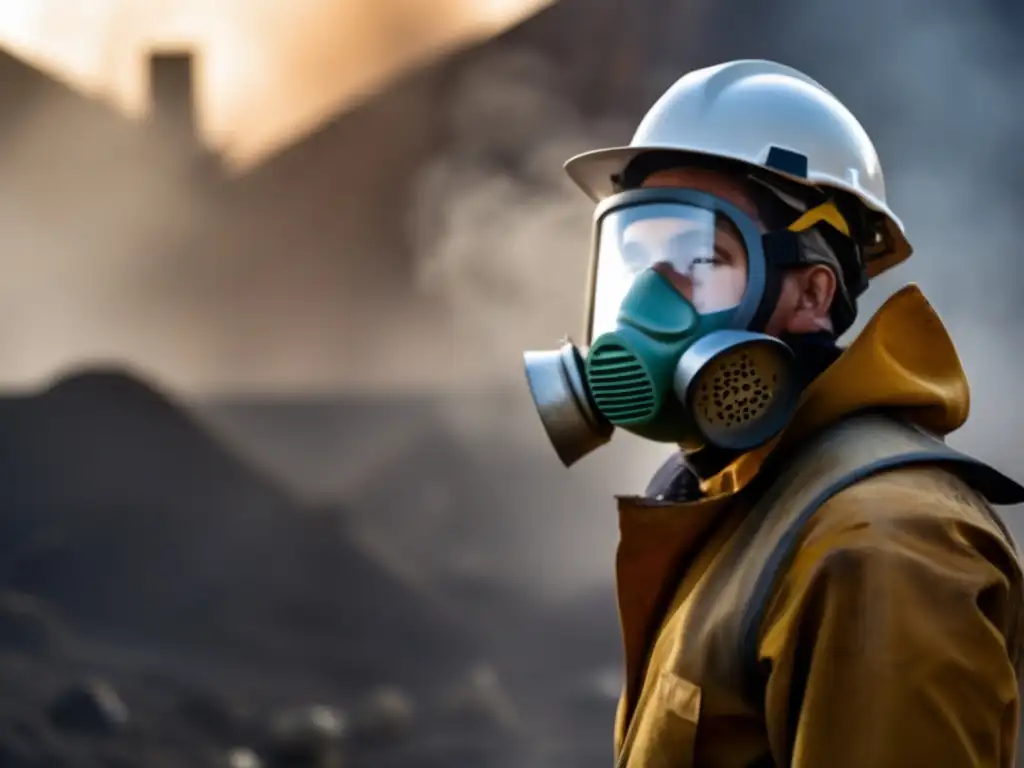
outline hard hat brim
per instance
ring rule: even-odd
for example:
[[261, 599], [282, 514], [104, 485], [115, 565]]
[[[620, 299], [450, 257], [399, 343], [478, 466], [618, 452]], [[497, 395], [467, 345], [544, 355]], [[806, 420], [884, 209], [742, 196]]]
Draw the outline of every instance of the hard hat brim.
[[887, 254], [866, 264], [865, 268], [870, 279], [906, 260], [912, 254], [912, 248], [905, 236], [903, 224], [886, 205], [836, 179], [805, 178], [751, 164], [733, 157], [714, 155], [704, 152], [692, 152], [672, 146], [621, 146], [588, 151], [575, 156], [566, 161], [563, 167], [570, 178], [595, 204], [617, 193], [614, 179], [638, 156], [650, 152], [669, 152], [680, 155], [680, 160], [706, 158], [712, 158], [731, 163], [738, 163], [779, 176], [795, 183], [807, 186], [830, 187], [854, 195], [870, 209], [883, 215], [886, 220], [888, 235], [892, 242], [892, 248]]

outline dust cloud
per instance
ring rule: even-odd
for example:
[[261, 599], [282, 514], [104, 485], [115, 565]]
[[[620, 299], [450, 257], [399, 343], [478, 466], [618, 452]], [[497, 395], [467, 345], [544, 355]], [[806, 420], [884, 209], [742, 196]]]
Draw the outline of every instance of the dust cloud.
[[561, 166], [574, 153], [613, 142], [628, 141], [629, 125], [587, 122], [573, 109], [570, 97], [557, 91], [557, 72], [539, 56], [522, 50], [498, 52], [482, 60], [463, 76], [452, 98], [450, 150], [433, 161], [418, 180], [413, 203], [413, 229], [418, 257], [417, 285], [427, 295], [439, 298], [452, 310], [458, 336], [472, 359], [485, 355], [488, 365], [517, 366], [522, 350], [532, 345], [555, 346], [562, 335], [578, 336], [582, 330], [592, 208], [585, 196], [568, 181]]
[[444, 303], [450, 312], [458, 360], [452, 372], [456, 388], [461, 375], [505, 396], [498, 408], [495, 400], [460, 398], [442, 409], [449, 425], [459, 437], [478, 450], [510, 446], [536, 453], [540, 459], [530, 486], [501, 490], [514, 495], [525, 510], [523, 526], [536, 526], [529, 536], [535, 541], [523, 554], [538, 558], [517, 571], [531, 574], [549, 593], [582, 588], [606, 580], [614, 541], [612, 494], [640, 491], [669, 449], [619, 433], [612, 444], [567, 473], [558, 462], [532, 406], [523, 376], [522, 351], [558, 347], [562, 336], [581, 338], [590, 247], [592, 203], [565, 177], [563, 162], [580, 151], [628, 142], [631, 126], [620, 120], [587, 121], [574, 108], [552, 65], [531, 51], [501, 50], [477, 62], [456, 86], [451, 103], [451, 150], [434, 160], [417, 181], [412, 223], [418, 258], [417, 282], [422, 293]]
[[[554, 347], [562, 335], [580, 333], [590, 232], [590, 204], [563, 176], [562, 162], [577, 151], [628, 141], [636, 116], [598, 121], [577, 112], [559, 71], [540, 53], [503, 51], [463, 67], [452, 98], [393, 109], [393, 130], [415, 133], [427, 107], [448, 117], [448, 145], [412, 183], [413, 203], [406, 234], [413, 240], [418, 298], [405, 305], [382, 293], [339, 297], [343, 261], [359, 262], [371, 226], [343, 248], [324, 248], [319, 229], [294, 225], [270, 243], [233, 240], [215, 263], [187, 251], [189, 233], [209, 229], [224, 213], [173, 157], [153, 157], [150, 144], [132, 162], [107, 160], [126, 136], [95, 124], [70, 125], [61, 108], [43, 102], [5, 118], [0, 146], [0, 223], [5, 234], [0, 302], [8, 321], [0, 329], [0, 364], [5, 382], [36, 382], [56, 366], [102, 359], [129, 360], [172, 390], [192, 396], [262, 390], [299, 398], [310, 391], [390, 390], [447, 393], [442, 412], [448, 426], [479, 454], [506, 446], [525, 450], [535, 471], [491, 488], [523, 511], [516, 534], [531, 545], [501, 556], [544, 587], [575, 588], [608, 581], [615, 534], [610, 494], [640, 489], [666, 449], [622, 436], [569, 472], [560, 469], [530, 406], [520, 367], [523, 349]], [[1015, 337], [1019, 322], [1018, 211], [1022, 176], [1018, 148], [1022, 111], [1014, 98], [1022, 71], [1021, 54], [1008, 46], [1013, 34], [961, 4], [908, 1], [823, 7], [809, 0], [790, 0], [759, 20], [756, 3], [705, 14], [699, 36], [705, 64], [742, 56], [766, 56], [802, 67], [850, 104], [880, 146], [894, 208], [904, 220], [918, 254], [865, 296], [861, 322], [900, 282], [919, 281], [950, 327], [972, 379], [975, 403], [972, 422], [954, 441], [1015, 474], [1024, 416], [1013, 406], [1020, 372]], [[297, 221], [323, 224], [347, 216], [346, 205], [327, 196], [319, 216]], [[685, 41], [651, 66], [670, 70]], [[71, 147], [92, 146], [87, 164]], [[401, 143], [412, 160], [424, 145]], [[293, 189], [284, 183], [268, 211]]]

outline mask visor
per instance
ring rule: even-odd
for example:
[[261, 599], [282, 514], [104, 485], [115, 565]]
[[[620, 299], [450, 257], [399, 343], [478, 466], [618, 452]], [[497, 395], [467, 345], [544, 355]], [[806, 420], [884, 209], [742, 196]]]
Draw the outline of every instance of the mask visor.
[[735, 308], [741, 303], [747, 288], [749, 254], [741, 231], [725, 214], [705, 208], [674, 202], [651, 202], [616, 208], [605, 214], [598, 223], [594, 272], [594, 294], [586, 342], [590, 344], [603, 334], [615, 329], [621, 306], [636, 279], [647, 270], [653, 269], [700, 314], [709, 314]]

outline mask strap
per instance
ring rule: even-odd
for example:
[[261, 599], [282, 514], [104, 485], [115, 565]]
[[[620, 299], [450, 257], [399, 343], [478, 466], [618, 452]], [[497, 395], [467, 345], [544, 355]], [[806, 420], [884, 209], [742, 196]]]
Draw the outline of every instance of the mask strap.
[[[828, 201], [809, 210], [787, 227], [787, 231], [797, 233], [808, 231], [820, 223], [827, 224], [844, 237], [852, 241], [862, 255], [863, 251], [853, 236], [852, 230], [848, 222], [832, 201]], [[857, 296], [867, 288], [867, 279], [864, 267], [859, 256], [853, 263], [838, 257], [838, 267], [842, 273], [843, 284], [850, 295]]]
[[802, 265], [801, 250], [798, 233], [787, 228], [766, 233], [761, 236], [761, 243], [765, 261], [765, 287], [758, 307], [751, 322], [750, 331], [763, 332], [768, 323], [780, 297], [783, 278], [786, 270]]
[[765, 290], [760, 304], [751, 325], [751, 330], [763, 331], [769, 320], [779, 298], [784, 269], [803, 265], [799, 235], [820, 223], [827, 223], [845, 237], [850, 237], [850, 228], [847, 222], [833, 202], [828, 201], [806, 211], [784, 229], [766, 233], [762, 237], [762, 246], [765, 256], [767, 270]]

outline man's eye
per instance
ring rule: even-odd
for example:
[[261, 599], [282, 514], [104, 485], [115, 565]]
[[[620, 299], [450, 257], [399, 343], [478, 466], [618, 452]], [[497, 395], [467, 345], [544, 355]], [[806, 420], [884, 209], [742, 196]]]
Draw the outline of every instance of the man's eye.
[[692, 263], [695, 267], [698, 266], [705, 268], [728, 266], [729, 260], [722, 254], [716, 252], [712, 254], [693, 259]]

